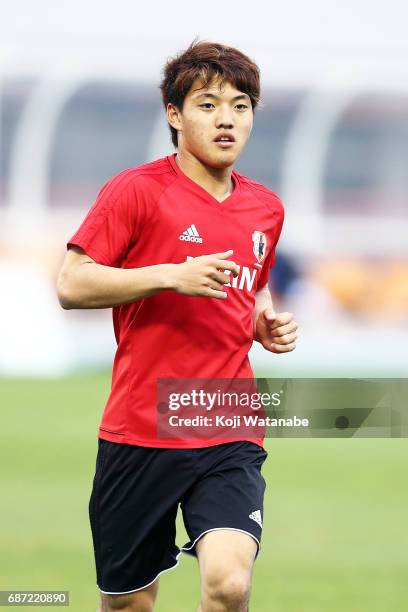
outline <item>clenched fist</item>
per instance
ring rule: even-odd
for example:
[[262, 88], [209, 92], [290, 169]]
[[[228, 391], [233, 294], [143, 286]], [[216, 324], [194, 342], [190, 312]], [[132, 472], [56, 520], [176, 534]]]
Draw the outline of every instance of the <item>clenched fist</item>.
[[271, 309], [264, 309], [258, 316], [255, 327], [255, 339], [259, 341], [266, 350], [276, 353], [281, 353], [293, 351], [296, 347], [297, 333], [298, 326], [293, 314], [288, 312], [280, 313], [276, 313]]

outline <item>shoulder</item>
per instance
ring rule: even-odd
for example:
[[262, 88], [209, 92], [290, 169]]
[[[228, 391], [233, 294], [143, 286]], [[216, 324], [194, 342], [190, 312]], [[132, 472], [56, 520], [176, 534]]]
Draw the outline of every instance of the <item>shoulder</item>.
[[174, 173], [166, 157], [138, 166], [122, 170], [107, 180], [100, 191], [99, 196], [106, 198], [115, 200], [124, 195], [132, 195], [134, 196], [151, 194], [153, 196], [158, 195], [170, 185], [175, 179]]
[[236, 171], [233, 172], [237, 175], [243, 189], [248, 192], [254, 197], [256, 198], [266, 206], [279, 213], [283, 216], [284, 214], [284, 206], [282, 201], [276, 193], [264, 185], [255, 181], [252, 179]]

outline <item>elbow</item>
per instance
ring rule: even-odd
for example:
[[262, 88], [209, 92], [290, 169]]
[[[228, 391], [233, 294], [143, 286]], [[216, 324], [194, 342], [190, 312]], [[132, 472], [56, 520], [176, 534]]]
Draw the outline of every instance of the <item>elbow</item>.
[[61, 306], [64, 310], [68, 310], [72, 309], [76, 307], [75, 304], [70, 295], [65, 289], [58, 289], [58, 294], [57, 292], [59, 302]]
[[71, 302], [64, 296], [60, 294], [58, 294], [59, 303], [64, 310], [69, 310], [75, 308], [74, 304]]
[[66, 275], [61, 273], [58, 278], [57, 283], [57, 294], [60, 305], [65, 310], [75, 309], [80, 307], [72, 285]]

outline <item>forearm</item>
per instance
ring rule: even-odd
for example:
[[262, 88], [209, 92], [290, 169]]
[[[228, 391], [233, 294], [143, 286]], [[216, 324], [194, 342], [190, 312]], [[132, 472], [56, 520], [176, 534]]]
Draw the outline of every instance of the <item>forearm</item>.
[[259, 290], [255, 295], [254, 320], [255, 322], [260, 312], [268, 308], [274, 309], [272, 298], [268, 285]]
[[173, 264], [163, 264], [139, 268], [125, 269], [106, 266], [91, 262], [84, 262], [73, 270], [61, 271], [58, 281], [58, 297], [63, 308], [68, 309], [76, 308], [85, 309], [109, 308], [130, 303], [150, 296], [164, 290], [171, 289], [169, 269]]
[[270, 309], [274, 311], [274, 307], [271, 294], [268, 285], [265, 286], [255, 294], [255, 305], [253, 313], [254, 333], [254, 339], [257, 340], [256, 333], [256, 324], [259, 314], [266, 309]]

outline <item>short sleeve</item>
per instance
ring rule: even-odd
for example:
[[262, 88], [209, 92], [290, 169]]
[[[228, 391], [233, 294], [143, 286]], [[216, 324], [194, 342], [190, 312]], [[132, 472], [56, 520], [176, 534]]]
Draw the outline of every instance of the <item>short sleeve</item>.
[[267, 244], [268, 253], [265, 259], [258, 281], [257, 290], [261, 289], [268, 283], [271, 269], [274, 265], [275, 261], [275, 257], [276, 247], [280, 237], [284, 220], [284, 207], [279, 199], [279, 207], [275, 212], [275, 220], [272, 231], [268, 235], [270, 247]]
[[141, 213], [136, 185], [132, 171], [126, 170], [109, 180], [102, 188], [97, 197], [95, 202], [77, 231], [66, 244], [68, 249], [72, 246], [79, 246], [93, 259], [98, 263], [109, 266], [118, 267], [128, 251], [132, 243], [136, 240], [141, 221]]

